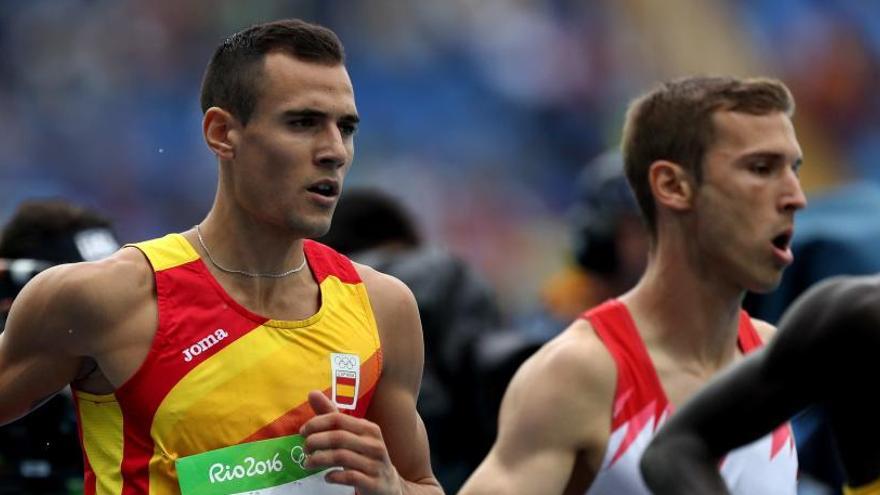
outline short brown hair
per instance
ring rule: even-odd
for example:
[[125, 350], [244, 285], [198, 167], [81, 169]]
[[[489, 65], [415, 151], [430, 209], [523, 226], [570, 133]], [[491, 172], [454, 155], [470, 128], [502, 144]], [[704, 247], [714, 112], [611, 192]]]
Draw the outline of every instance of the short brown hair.
[[729, 77], [708, 77], [698, 76], [665, 82], [634, 100], [628, 108], [623, 132], [622, 149], [626, 176], [634, 192], [644, 219], [652, 236], [656, 236], [656, 206], [649, 182], [648, 174], [651, 164], [659, 160], [666, 160], [679, 164], [694, 177], [697, 184], [701, 182], [703, 157], [715, 138], [715, 129], [711, 118], [716, 111], [732, 111], [760, 115], [782, 111], [791, 118], [795, 107], [792, 95], [783, 83], [775, 79], [759, 78], [740, 79]]
[[337, 35], [328, 28], [296, 19], [285, 19], [256, 25], [232, 35], [217, 47], [207, 68], [202, 82], [200, 103], [203, 113], [215, 105], [227, 110], [243, 124], [247, 124], [256, 105], [264, 56], [270, 51], [284, 50], [300, 60], [329, 65], [340, 65], [345, 63], [344, 49]]

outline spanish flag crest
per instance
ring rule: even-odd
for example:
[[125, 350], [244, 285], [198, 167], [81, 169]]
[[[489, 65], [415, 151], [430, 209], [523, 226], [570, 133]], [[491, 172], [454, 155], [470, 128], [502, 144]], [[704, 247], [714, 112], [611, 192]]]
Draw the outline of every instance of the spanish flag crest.
[[330, 357], [331, 362], [332, 384], [332, 400], [338, 408], [342, 409], [353, 410], [356, 408], [360, 378], [360, 358], [357, 354], [337, 353], [332, 353]]

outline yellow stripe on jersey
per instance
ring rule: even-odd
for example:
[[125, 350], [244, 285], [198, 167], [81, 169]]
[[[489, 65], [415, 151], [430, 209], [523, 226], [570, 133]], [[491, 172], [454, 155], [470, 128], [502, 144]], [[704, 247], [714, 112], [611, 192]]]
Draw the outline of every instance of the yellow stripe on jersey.
[[[320, 323], [307, 329], [273, 327], [271, 321], [254, 329], [196, 367], [180, 380], [166, 396], [157, 411], [152, 427], [152, 437], [158, 440], [156, 445], [159, 450], [185, 456], [237, 443], [306, 401], [308, 393], [318, 384], [331, 384], [329, 356], [330, 351], [340, 350], [358, 354], [365, 363], [378, 348], [373, 332], [351, 332], [344, 329], [367, 327], [374, 322], [365, 322], [363, 315], [347, 314], [331, 307], [345, 301], [337, 292], [347, 284], [334, 284], [335, 277], [328, 277], [321, 286], [325, 307], [318, 315], [324, 315]], [[204, 416], [204, 411], [212, 411], [212, 415], [225, 418], [224, 424], [205, 424], [197, 419]], [[179, 424], [200, 424], [199, 429], [187, 428], [185, 437], [181, 435]], [[292, 382], [288, 374], [297, 369], [298, 379]], [[243, 396], [252, 397], [249, 401], [237, 400]], [[273, 381], [266, 377], [279, 377]]]
[[113, 395], [95, 395], [76, 391], [82, 427], [82, 443], [89, 463], [96, 477], [96, 495], [119, 495], [122, 491], [122, 480], [120, 468], [123, 456], [122, 412]]
[[125, 247], [133, 246], [139, 249], [147, 255], [155, 271], [161, 271], [176, 267], [190, 262], [199, 259], [199, 255], [182, 235], [174, 233], [166, 236], [159, 242], [149, 242], [134, 244], [127, 244]]

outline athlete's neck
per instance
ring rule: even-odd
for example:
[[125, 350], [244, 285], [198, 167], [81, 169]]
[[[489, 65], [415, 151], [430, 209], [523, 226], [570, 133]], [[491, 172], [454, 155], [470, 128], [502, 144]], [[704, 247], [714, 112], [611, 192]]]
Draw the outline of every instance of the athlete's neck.
[[[269, 225], [212, 208], [207, 217], [200, 224], [201, 240], [194, 230], [185, 234], [190, 243], [195, 245], [205, 262], [211, 264], [211, 271], [231, 283], [241, 286], [248, 286], [256, 284], [263, 286], [281, 286], [301, 280], [309, 280], [308, 269], [295, 271], [305, 260], [302, 239], [284, 229]], [[250, 274], [280, 274], [295, 270], [285, 277], [251, 276], [229, 272], [234, 271]]]
[[620, 298], [627, 305], [646, 344], [685, 362], [691, 362], [702, 368], [719, 369], [731, 361], [736, 355], [739, 321], [743, 292], [719, 281], [717, 277], [707, 276], [676, 257], [661, 258], [656, 251], [651, 255], [644, 275], [633, 289]]

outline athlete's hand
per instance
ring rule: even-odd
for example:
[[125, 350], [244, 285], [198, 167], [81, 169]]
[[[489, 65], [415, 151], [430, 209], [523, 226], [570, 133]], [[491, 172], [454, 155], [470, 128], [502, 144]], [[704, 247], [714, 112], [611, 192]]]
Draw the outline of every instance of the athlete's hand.
[[324, 477], [328, 482], [356, 487], [358, 495], [397, 495], [403, 493], [401, 479], [391, 461], [379, 426], [365, 419], [357, 418], [339, 412], [334, 404], [320, 391], [311, 391], [308, 397], [309, 403], [316, 415], [302, 426], [300, 432], [305, 438], [305, 450], [309, 457], [305, 467], [314, 468], [342, 467], [342, 470], [332, 470]]

